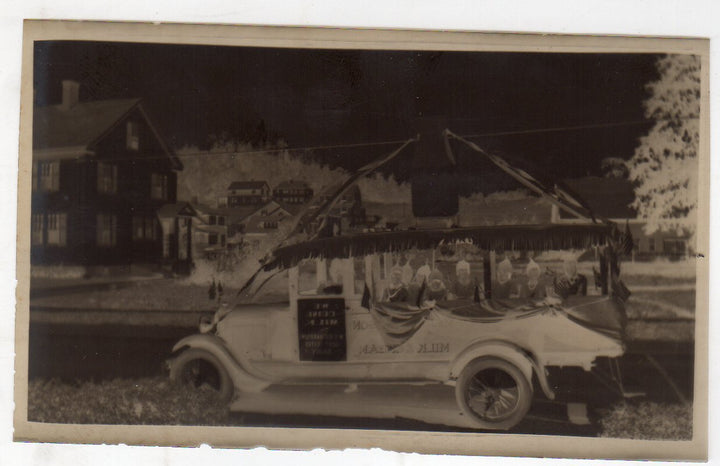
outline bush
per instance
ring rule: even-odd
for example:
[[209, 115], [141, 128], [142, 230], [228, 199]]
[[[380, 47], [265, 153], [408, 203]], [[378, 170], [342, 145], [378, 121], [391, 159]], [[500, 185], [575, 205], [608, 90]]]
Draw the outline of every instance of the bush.
[[644, 402], [636, 403], [624, 402], [615, 406], [602, 415], [600, 421], [602, 437], [635, 439], [644, 440], [692, 440], [692, 404], [675, 404]]
[[140, 424], [163, 425], [227, 425], [229, 413], [228, 405], [220, 401], [216, 391], [206, 386], [195, 389], [174, 384], [166, 377], [155, 377], [138, 379], [121, 379], [99, 382], [81, 382], [74, 384], [66, 383], [56, 380], [34, 380], [29, 383], [28, 392], [28, 420], [38, 422], [80, 424]]

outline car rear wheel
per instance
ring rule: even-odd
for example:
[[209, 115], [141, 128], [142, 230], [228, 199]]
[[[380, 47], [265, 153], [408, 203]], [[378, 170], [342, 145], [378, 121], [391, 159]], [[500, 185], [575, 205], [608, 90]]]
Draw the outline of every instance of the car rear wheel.
[[207, 351], [193, 348], [184, 351], [172, 362], [170, 370], [170, 378], [177, 383], [195, 388], [199, 388], [206, 385], [216, 390], [223, 401], [229, 402], [234, 394], [234, 389], [232, 381], [227, 371], [216, 357], [211, 353]]
[[512, 428], [523, 419], [530, 407], [532, 399], [532, 386], [523, 373], [517, 366], [505, 360], [494, 357], [485, 357], [474, 360], [465, 367], [458, 378], [456, 386], [456, 398], [461, 409], [481, 428], [497, 430], [506, 430]]

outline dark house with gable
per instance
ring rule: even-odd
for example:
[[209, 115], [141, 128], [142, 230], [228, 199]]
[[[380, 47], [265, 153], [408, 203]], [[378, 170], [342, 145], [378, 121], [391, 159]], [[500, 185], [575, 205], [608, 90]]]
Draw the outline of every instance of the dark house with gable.
[[79, 83], [63, 80], [62, 103], [34, 109], [33, 130], [31, 264], [115, 265], [135, 263], [157, 263], [163, 260], [163, 233], [156, 214], [162, 205], [176, 202], [176, 172], [182, 169], [182, 164], [159, 135], [142, 106], [140, 99], [131, 99], [79, 102]]
[[[563, 180], [564, 185], [582, 198], [594, 212], [598, 215], [616, 222], [622, 228], [629, 227], [634, 239], [633, 259], [650, 259], [661, 256], [677, 259], [686, 257], [690, 251], [688, 243], [689, 236], [670, 231], [657, 231], [651, 234], [645, 232], [646, 221], [638, 217], [637, 212], [630, 206], [636, 197], [631, 181], [623, 178], [608, 178], [592, 176], [587, 176], [582, 178]], [[582, 223], [587, 220], [577, 218], [553, 205], [551, 215], [553, 223]]]

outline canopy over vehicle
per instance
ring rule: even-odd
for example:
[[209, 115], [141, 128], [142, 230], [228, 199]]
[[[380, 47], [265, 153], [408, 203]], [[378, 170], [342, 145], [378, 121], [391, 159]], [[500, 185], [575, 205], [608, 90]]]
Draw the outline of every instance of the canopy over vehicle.
[[[400, 150], [366, 166], [353, 175], [321, 206], [298, 216], [300, 220], [279, 246], [271, 251], [239, 294], [241, 305], [219, 309], [212, 322], [204, 322], [201, 335], [190, 336], [174, 346], [179, 355], [172, 366], [171, 376], [180, 380], [197, 375], [191, 364], [204, 361], [216, 370], [219, 389], [228, 398], [239, 392], [261, 391], [271, 384], [322, 383], [443, 383], [455, 386], [458, 406], [477, 426], [490, 429], [509, 429], [522, 419], [531, 405], [534, 375], [547, 398], [555, 397], [545, 371], [548, 366], [578, 366], [590, 371], [598, 358], [614, 358], [622, 355], [625, 318], [623, 302], [629, 293], [619, 279], [618, 252], [628, 244], [628, 238], [614, 223], [595, 217], [581, 201], [561, 189], [550, 190], [526, 173], [484, 153], [499, 168], [528, 189], [568, 211], [588, 219], [586, 223], [423, 228], [335, 235], [323, 227], [334, 202], [357, 181], [394, 157]], [[594, 247], [600, 268], [592, 271], [599, 294], [587, 296], [587, 280], [572, 263], [564, 265], [564, 276], [546, 266], [546, 277], [540, 277], [540, 266], [530, 258], [523, 263], [525, 274], [514, 271], [509, 257], [498, 257], [500, 251], [588, 250]], [[462, 139], [446, 131], [442, 136]], [[512, 283], [515, 275], [522, 283]]]

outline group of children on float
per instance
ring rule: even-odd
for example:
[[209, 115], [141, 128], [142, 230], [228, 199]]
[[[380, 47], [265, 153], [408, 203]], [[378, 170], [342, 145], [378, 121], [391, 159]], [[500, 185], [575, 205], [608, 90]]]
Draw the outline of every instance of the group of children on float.
[[[485, 294], [481, 280], [472, 276], [470, 264], [462, 258], [456, 263], [454, 280], [448, 282], [438, 268], [431, 269], [427, 262], [414, 271], [408, 259], [404, 266], [396, 265], [391, 268], [388, 283], [381, 298], [381, 302], [402, 302], [419, 303], [429, 301], [464, 300], [484, 300]], [[564, 261], [562, 274], [555, 274], [548, 270], [544, 275], [539, 265], [531, 258], [526, 266], [522, 275], [516, 275], [510, 258], [506, 256], [497, 266], [496, 278], [492, 282], [492, 299], [520, 298], [539, 300], [549, 297], [565, 298], [571, 295], [587, 295], [587, 279], [577, 272], [577, 262], [570, 257]]]

